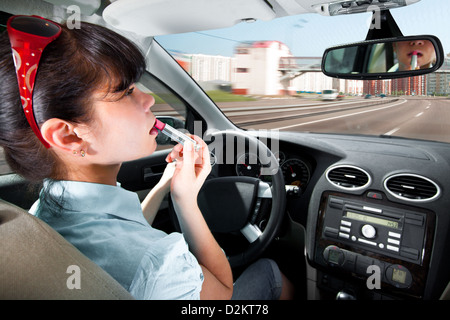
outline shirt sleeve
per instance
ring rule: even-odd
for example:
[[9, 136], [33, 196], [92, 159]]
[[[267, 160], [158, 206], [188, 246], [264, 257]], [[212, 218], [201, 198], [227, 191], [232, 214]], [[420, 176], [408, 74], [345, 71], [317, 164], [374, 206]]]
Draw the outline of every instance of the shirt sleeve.
[[141, 261], [129, 289], [130, 293], [137, 299], [142, 300], [179, 300], [177, 299], [198, 300], [200, 297], [200, 293], [203, 281], [203, 274], [201, 268], [196, 259], [188, 249], [188, 246], [182, 234], [178, 233], [173, 233], [150, 244]]

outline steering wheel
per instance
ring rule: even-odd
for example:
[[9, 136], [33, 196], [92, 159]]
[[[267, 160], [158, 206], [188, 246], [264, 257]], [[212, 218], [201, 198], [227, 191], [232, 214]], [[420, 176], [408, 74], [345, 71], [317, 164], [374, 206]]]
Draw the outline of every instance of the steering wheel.
[[[232, 267], [244, 265], [256, 259], [267, 247], [276, 235], [282, 223], [286, 203], [286, 194], [283, 176], [276, 159], [268, 147], [254, 136], [242, 131], [216, 131], [203, 139], [207, 142], [213, 140], [209, 145], [210, 153], [215, 156], [216, 163], [213, 167], [212, 171], [199, 193], [198, 198], [199, 207], [210, 229], [225, 252]], [[217, 176], [220, 170], [220, 166], [236, 166], [236, 160], [240, 154], [257, 154], [262, 164], [261, 174], [269, 177], [270, 183], [263, 181], [256, 177], [236, 176], [233, 169], [233, 174], [226, 176]], [[227, 253], [227, 242], [233, 242], [233, 253]], [[170, 202], [171, 216], [176, 221], [176, 215]], [[243, 243], [236, 245], [235, 242], [237, 236]], [[266, 217], [263, 224], [257, 217]], [[174, 221], [176, 226], [179, 230], [178, 222]], [[235, 250], [235, 246], [241, 249]]]

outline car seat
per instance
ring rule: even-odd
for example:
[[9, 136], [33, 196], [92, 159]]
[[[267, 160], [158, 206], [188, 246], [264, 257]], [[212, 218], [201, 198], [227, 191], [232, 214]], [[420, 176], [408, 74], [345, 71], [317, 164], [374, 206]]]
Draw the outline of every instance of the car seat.
[[125, 299], [129, 300], [134, 298], [119, 283], [67, 241], [63, 237], [44, 222], [20, 208], [0, 199], [0, 299], [81, 299], [85, 300], [94, 299], [100, 300], [113, 299]]

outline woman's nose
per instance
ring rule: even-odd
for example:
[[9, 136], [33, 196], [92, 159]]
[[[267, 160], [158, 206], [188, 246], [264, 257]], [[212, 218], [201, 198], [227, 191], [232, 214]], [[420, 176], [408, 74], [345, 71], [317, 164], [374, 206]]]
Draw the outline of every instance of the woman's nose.
[[150, 93], [144, 92], [138, 88], [139, 96], [140, 94], [141, 103], [143, 107], [145, 112], [148, 112], [150, 109], [155, 103], [155, 99]]
[[150, 109], [155, 103], [155, 99], [152, 95], [148, 93], [144, 93], [146, 96], [145, 107], [146, 105], [146, 112], [150, 110]]
[[411, 41], [410, 44], [412, 46], [416, 46], [414, 45], [420, 46], [424, 44], [424, 41], [422, 40], [414, 40], [416, 41]]

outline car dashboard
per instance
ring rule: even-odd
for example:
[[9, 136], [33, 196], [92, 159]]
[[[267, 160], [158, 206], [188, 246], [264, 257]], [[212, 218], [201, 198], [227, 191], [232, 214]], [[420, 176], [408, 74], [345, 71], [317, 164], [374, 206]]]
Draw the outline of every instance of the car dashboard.
[[[445, 143], [381, 137], [280, 132], [278, 156], [285, 180], [287, 193], [287, 212], [293, 220], [306, 227], [306, 249], [308, 262], [317, 272], [316, 284], [323, 296], [335, 297], [336, 293], [344, 289], [359, 299], [389, 299], [393, 298], [438, 299], [450, 279], [448, 271], [450, 266], [448, 243], [450, 221], [448, 211], [450, 198], [445, 192], [450, 186], [446, 173], [450, 171], [450, 150]], [[292, 186], [300, 187], [294, 193]], [[238, 169], [236, 174], [243, 172]]]

